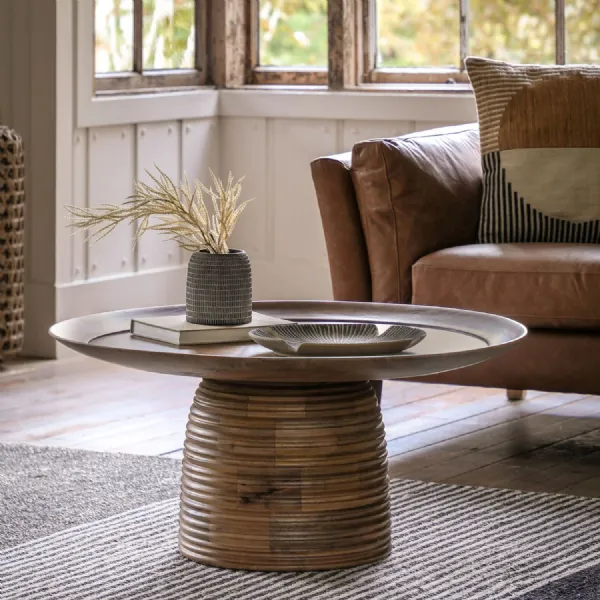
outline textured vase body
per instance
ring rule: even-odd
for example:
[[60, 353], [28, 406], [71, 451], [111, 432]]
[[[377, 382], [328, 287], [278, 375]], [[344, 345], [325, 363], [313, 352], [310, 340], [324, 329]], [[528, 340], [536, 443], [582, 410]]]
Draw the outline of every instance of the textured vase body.
[[252, 280], [250, 259], [244, 251], [230, 250], [229, 254], [213, 254], [203, 251], [195, 252], [189, 259], [186, 292], [186, 318], [188, 322], [196, 324], [230, 326], [248, 324], [252, 318]]

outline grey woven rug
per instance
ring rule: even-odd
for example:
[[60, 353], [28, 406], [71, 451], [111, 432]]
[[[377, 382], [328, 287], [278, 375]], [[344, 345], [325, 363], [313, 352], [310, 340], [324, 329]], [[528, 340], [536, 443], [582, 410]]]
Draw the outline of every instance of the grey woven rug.
[[233, 571], [204, 567], [182, 559], [177, 553], [178, 461], [130, 456], [0, 445], [0, 600], [218, 600], [290, 600], [301, 599], [338, 600], [499, 600], [517, 598], [524, 600], [600, 600], [600, 500], [434, 484], [412, 481], [393, 482], [393, 555], [383, 563], [369, 567], [332, 572], [279, 574]]

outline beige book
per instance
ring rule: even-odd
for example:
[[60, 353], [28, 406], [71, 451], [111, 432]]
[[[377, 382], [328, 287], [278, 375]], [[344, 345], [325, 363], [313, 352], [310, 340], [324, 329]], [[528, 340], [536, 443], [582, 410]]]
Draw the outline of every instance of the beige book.
[[132, 319], [131, 324], [131, 334], [137, 337], [149, 339], [179, 346], [226, 343], [250, 341], [249, 334], [250, 329], [290, 323], [289, 321], [259, 313], [253, 312], [251, 322], [247, 324], [238, 326], [211, 326], [188, 323], [184, 314]]

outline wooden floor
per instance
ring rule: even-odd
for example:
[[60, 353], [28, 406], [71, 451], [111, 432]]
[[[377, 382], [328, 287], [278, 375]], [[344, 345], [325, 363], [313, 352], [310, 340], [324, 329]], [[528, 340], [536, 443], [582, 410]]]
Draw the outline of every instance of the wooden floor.
[[[526, 400], [510, 404], [502, 390], [458, 387], [404, 382], [385, 382], [382, 404], [387, 433], [391, 476], [443, 482], [600, 497], [600, 397], [529, 392]], [[0, 442], [25, 443], [95, 450], [180, 457], [187, 415], [197, 383], [196, 379], [148, 374], [78, 357], [59, 361], [13, 363], [0, 368]]]

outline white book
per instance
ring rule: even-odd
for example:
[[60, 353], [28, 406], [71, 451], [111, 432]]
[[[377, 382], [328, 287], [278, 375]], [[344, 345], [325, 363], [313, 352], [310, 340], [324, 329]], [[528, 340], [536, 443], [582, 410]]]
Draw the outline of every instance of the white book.
[[247, 324], [238, 326], [211, 326], [188, 323], [184, 314], [132, 319], [131, 324], [131, 334], [137, 337], [149, 339], [179, 346], [241, 342], [250, 340], [249, 331], [255, 328], [291, 323], [285, 320], [259, 313], [253, 312], [251, 322]]

